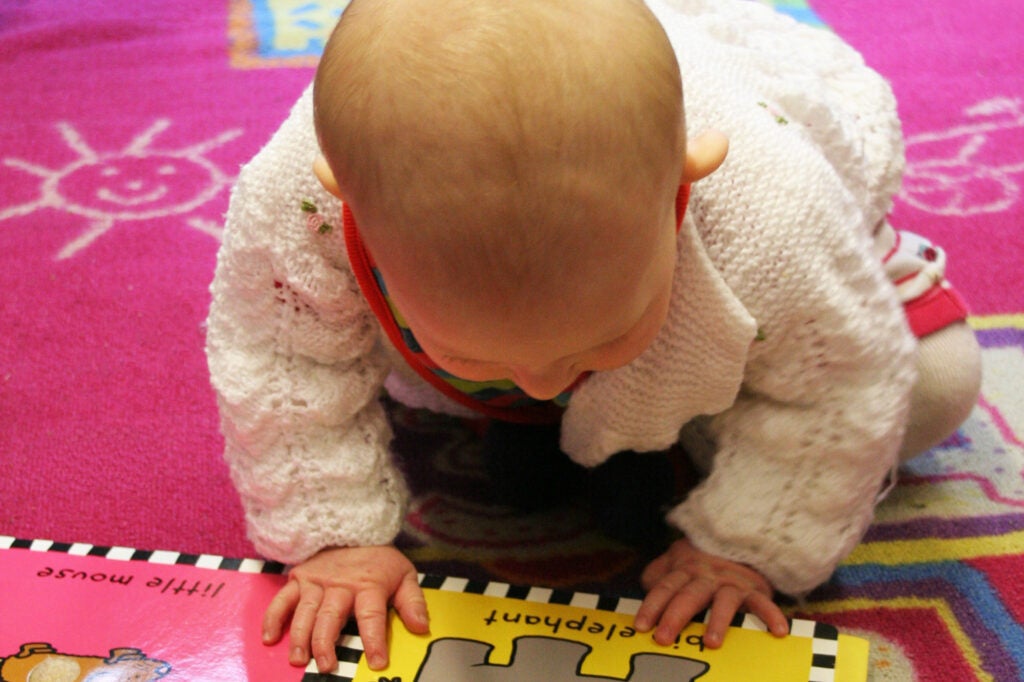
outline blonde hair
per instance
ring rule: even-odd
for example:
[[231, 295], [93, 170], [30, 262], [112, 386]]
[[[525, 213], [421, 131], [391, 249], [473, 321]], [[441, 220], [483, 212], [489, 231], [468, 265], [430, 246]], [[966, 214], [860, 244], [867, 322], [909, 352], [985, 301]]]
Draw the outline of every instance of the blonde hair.
[[329, 41], [316, 76], [314, 92], [316, 125], [322, 149], [345, 197], [359, 219], [367, 245], [396, 243], [392, 238], [464, 261], [453, 251], [471, 255], [482, 267], [526, 270], [547, 268], [541, 261], [573, 248], [596, 221], [595, 213], [628, 215], [638, 201], [670, 200], [683, 166], [682, 89], [675, 55], [661, 26], [641, 0], [353, 0]]

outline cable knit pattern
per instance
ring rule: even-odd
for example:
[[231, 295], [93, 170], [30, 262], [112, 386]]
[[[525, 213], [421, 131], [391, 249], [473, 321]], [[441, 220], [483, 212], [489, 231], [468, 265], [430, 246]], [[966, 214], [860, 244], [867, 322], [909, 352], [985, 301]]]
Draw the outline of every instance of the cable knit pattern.
[[302, 201], [312, 201], [327, 214], [340, 215], [340, 203], [324, 192], [311, 171], [318, 149], [312, 125], [311, 91], [307, 92], [266, 148], [243, 170], [234, 189], [212, 289], [213, 301], [208, 323], [207, 354], [213, 384], [218, 394], [228, 463], [245, 508], [250, 535], [261, 554], [286, 562], [300, 562], [326, 546], [387, 544], [400, 531], [407, 495], [403, 481], [387, 451], [391, 436], [378, 396], [389, 367], [379, 345], [380, 330], [349, 269], [340, 230], [323, 233], [307, 228], [308, 216], [301, 211]]
[[[871, 251], [871, 233], [884, 217], [898, 184], [903, 161], [900, 129], [890, 88], [838, 39], [743, 0], [651, 0], [681, 60], [690, 133], [713, 127], [730, 136], [730, 157], [717, 173], [695, 185], [678, 242], [679, 258], [668, 320], [649, 350], [624, 368], [593, 375], [574, 394], [562, 424], [562, 447], [575, 460], [593, 467], [621, 449], [660, 450], [675, 442], [683, 425], [699, 415], [712, 415], [706, 428], [718, 444], [710, 475], [667, 519], [706, 551], [757, 567], [781, 592], [800, 594], [823, 582], [864, 534], [882, 482], [896, 460], [914, 377], [914, 344], [895, 293]], [[406, 491], [387, 453], [389, 433], [376, 398], [393, 362], [381, 347], [379, 326], [359, 295], [338, 235], [310, 232], [298, 207], [303, 198], [313, 200], [329, 218], [339, 216], [339, 206], [321, 191], [309, 170], [316, 153], [308, 91], [274, 139], [243, 172], [232, 201], [213, 291], [208, 347], [211, 371], [221, 403], [229, 464], [245, 504], [251, 534], [262, 552], [278, 560], [299, 561], [325, 545], [385, 543], [398, 534]], [[431, 394], [406, 373], [392, 372], [387, 387], [424, 405]]]

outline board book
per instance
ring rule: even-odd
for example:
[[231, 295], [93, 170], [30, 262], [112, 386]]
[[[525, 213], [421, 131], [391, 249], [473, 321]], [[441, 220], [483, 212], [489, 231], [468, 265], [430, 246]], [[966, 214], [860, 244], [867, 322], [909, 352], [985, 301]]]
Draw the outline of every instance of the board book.
[[738, 616], [718, 651], [703, 646], [703, 623], [690, 623], [673, 646], [660, 646], [631, 627], [638, 600], [550, 589], [423, 575], [421, 579], [431, 616], [430, 635], [411, 635], [392, 614], [390, 628], [391, 663], [386, 670], [370, 671], [363, 661], [361, 640], [351, 623], [338, 641], [339, 667], [328, 675], [295, 668], [287, 663], [287, 640], [269, 648], [259, 641], [263, 609], [286, 579], [283, 565], [255, 560], [24, 540], [0, 536], [0, 682], [227, 681], [284, 682], [649, 682], [678, 681], [723, 682], [751, 680], [797, 682], [863, 682], [867, 675], [868, 643], [821, 623], [794, 618], [790, 637], [773, 638], [755, 616]]

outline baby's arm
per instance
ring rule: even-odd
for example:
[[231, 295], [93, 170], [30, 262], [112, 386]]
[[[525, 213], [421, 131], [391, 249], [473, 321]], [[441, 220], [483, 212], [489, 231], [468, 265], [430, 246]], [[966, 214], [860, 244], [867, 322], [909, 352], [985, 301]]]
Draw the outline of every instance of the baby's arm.
[[748, 390], [732, 409], [710, 421], [718, 445], [710, 477], [668, 515], [669, 520], [703, 551], [757, 568], [780, 591], [794, 595], [804, 594], [825, 581], [861, 538], [872, 520], [874, 507], [896, 461], [903, 434], [913, 370], [913, 356], [897, 350], [890, 361], [872, 368], [869, 358], [851, 356], [829, 381], [829, 391], [788, 402]]
[[[732, 407], [707, 422], [716, 449], [709, 477], [667, 516], [701, 551], [755, 568], [780, 592], [801, 596], [825, 581], [860, 540], [873, 518], [873, 510], [896, 462], [903, 435], [914, 378], [914, 343], [891, 287], [866, 249], [849, 249], [840, 261], [847, 272], [834, 267], [817, 267], [814, 261], [836, 253], [809, 245], [803, 275], [790, 290], [762, 288], [777, 299], [756, 312], [764, 337], [753, 344], [742, 391]], [[797, 305], [786, 304], [793, 295], [800, 297]]]
[[[267, 612], [264, 641], [275, 644], [292, 612], [290, 662], [304, 667], [312, 653], [323, 672], [336, 665], [334, 642], [350, 613], [355, 613], [370, 662], [387, 661], [383, 620], [391, 596], [410, 629], [416, 632], [426, 617], [408, 606], [422, 600], [411, 564], [394, 548], [385, 546], [398, 532], [405, 506], [405, 487], [387, 452], [390, 433], [377, 397], [382, 379], [379, 362], [360, 343], [348, 351], [356, 357], [344, 357], [345, 344], [310, 347], [318, 339], [343, 339], [346, 333], [314, 319], [329, 312], [309, 301], [302, 301], [283, 277], [270, 282], [268, 292], [242, 289], [234, 280], [237, 270], [232, 260], [242, 255], [228, 246], [224, 251], [210, 319], [208, 349], [212, 380], [217, 388], [226, 443], [225, 454], [245, 509], [249, 534], [262, 554], [294, 565], [290, 580]], [[365, 556], [377, 555], [377, 572], [367, 576]], [[260, 321], [256, 328], [243, 329], [246, 320]], [[317, 552], [323, 547], [349, 546]]]
[[711, 422], [719, 443], [710, 477], [667, 517], [687, 535], [648, 566], [641, 580], [648, 593], [635, 619], [638, 630], [647, 631], [657, 626], [654, 637], [660, 643], [668, 645], [700, 610], [711, 608], [704, 641], [711, 649], [720, 646], [734, 613], [743, 608], [762, 618], [771, 633], [783, 636], [788, 630], [787, 620], [772, 600], [773, 587], [791, 595], [803, 595], [827, 579], [864, 533], [900, 444], [909, 372], [900, 353], [893, 354], [889, 375], [873, 373], [867, 364], [848, 363], [848, 376], [835, 376], [834, 395], [791, 405], [749, 392], [730, 410]]
[[[293, 662], [308, 656], [313, 630], [307, 627], [317, 583], [347, 585], [371, 604], [367, 651], [382, 651], [385, 641], [372, 632], [379, 606], [399, 590], [404, 604], [415, 598], [416, 589], [404, 587], [408, 567], [388, 545], [399, 532], [408, 492], [388, 450], [391, 434], [378, 396], [389, 365], [378, 348], [378, 328], [348, 268], [340, 228], [327, 232], [308, 228], [303, 201], [315, 203], [324, 219], [332, 222], [341, 209], [320, 187], [311, 170], [317, 151], [308, 92], [268, 146], [243, 170], [233, 194], [212, 292], [213, 298], [208, 324], [207, 350], [212, 382], [217, 393], [225, 442], [225, 457], [244, 506], [249, 534], [259, 551], [272, 559], [298, 565], [270, 620], [282, 623], [292, 608], [302, 605], [294, 620]], [[376, 583], [363, 579], [356, 548], [320, 553], [326, 547], [377, 547], [393, 570]], [[324, 610], [313, 654], [333, 660], [333, 641], [327, 632], [343, 614], [334, 601], [319, 600]], [[334, 589], [323, 593], [334, 600]]]

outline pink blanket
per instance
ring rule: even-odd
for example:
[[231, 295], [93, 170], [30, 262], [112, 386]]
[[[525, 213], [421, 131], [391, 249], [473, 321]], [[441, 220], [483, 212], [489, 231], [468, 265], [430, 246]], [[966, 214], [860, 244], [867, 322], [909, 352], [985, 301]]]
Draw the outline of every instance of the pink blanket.
[[[307, 83], [324, 32], [338, 14], [321, 2], [252, 0], [25, 0], [0, 6], [0, 395], [0, 535], [238, 556], [251, 555], [238, 501], [220, 457], [222, 444], [203, 354], [203, 324], [222, 217], [236, 169], [263, 145]], [[974, 326], [985, 348], [986, 385], [980, 406], [958, 436], [910, 466], [863, 545], [804, 611], [873, 637], [879, 679], [1024, 679], [1024, 601], [1018, 583], [1024, 568], [1024, 213], [1024, 29], [1024, 5], [1016, 0], [906, 2], [818, 0], [813, 7], [826, 24], [853, 43], [894, 85], [905, 121], [909, 163], [905, 186], [894, 210], [894, 223], [933, 238], [949, 251], [949, 275], [972, 304]], [[621, 546], [596, 538], [587, 519], [569, 512], [519, 523], [481, 499], [476, 479], [458, 474], [419, 480], [404, 543], [422, 568], [473, 576], [592, 589], [628, 589], [643, 559]], [[410, 459], [466, 465], [460, 425], [399, 414], [397, 450]]]

